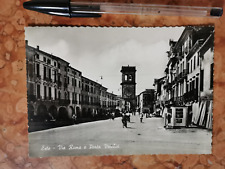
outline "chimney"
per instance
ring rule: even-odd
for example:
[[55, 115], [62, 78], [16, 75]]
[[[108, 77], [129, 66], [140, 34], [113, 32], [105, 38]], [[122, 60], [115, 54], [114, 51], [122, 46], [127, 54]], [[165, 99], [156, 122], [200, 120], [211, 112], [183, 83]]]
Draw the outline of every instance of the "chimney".
[[37, 45], [37, 50], [39, 50], [39, 45]]
[[25, 40], [25, 45], [28, 46], [28, 40]]

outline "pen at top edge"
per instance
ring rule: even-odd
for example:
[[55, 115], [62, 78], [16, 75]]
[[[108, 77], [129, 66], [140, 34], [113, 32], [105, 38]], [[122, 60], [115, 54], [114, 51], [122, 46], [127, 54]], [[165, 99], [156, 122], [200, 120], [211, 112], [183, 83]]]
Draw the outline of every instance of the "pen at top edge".
[[223, 13], [223, 9], [220, 7], [210, 7], [188, 6], [167, 5], [147, 4], [125, 3], [117, 3], [95, 2], [81, 2], [66, 0], [34, 0], [28, 1], [23, 4], [24, 8], [30, 10], [46, 14], [61, 16], [68, 17], [101, 17], [101, 14], [123, 14], [146, 15], [154, 15], [177, 16], [185, 16], [206, 17], [221, 17]]

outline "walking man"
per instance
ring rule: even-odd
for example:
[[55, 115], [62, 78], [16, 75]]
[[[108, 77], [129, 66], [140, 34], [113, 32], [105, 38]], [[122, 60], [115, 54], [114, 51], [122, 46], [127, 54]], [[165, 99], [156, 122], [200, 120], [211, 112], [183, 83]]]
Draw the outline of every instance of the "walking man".
[[140, 121], [142, 124], [144, 115], [142, 112], [140, 115]]

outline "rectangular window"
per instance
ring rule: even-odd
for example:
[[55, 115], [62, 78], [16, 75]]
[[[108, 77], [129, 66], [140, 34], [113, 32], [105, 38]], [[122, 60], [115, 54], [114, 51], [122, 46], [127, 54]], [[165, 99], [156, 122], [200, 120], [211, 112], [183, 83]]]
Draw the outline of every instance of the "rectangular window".
[[193, 68], [194, 66], [193, 70], [195, 70], [196, 64], [196, 56], [194, 56]]
[[52, 97], [51, 92], [51, 87], [49, 87], [49, 100], [53, 99], [50, 97]]
[[55, 87], [55, 101], [57, 98], [57, 89]]
[[60, 63], [58, 63], [58, 67], [60, 70]]
[[200, 91], [203, 91], [204, 83], [204, 70], [200, 70]]
[[74, 86], [74, 78], [72, 78], [72, 86]]
[[39, 54], [35, 54], [36, 59], [39, 59]]
[[37, 74], [38, 78], [40, 75], [40, 65], [38, 64], [36, 66]]
[[192, 90], [196, 89], [195, 86], [195, 78], [192, 82]]
[[192, 61], [191, 59], [190, 70], [190, 74], [192, 71]]
[[56, 83], [57, 79], [57, 73], [55, 69], [54, 74], [54, 80]]
[[45, 85], [44, 87], [44, 99], [48, 98], [47, 97], [47, 89]]
[[199, 66], [199, 62], [200, 58], [198, 54], [197, 56], [197, 66]]
[[49, 78], [51, 81], [51, 68], [49, 68]]
[[196, 91], [196, 95], [198, 96], [195, 97], [198, 97], [199, 93], [198, 95], [199, 88], [199, 77], [197, 77], [196, 80], [196, 89], [195, 87]]
[[187, 68], [186, 69], [188, 74], [189, 72], [189, 61], [187, 64]]
[[70, 79], [71, 78], [67, 77], [67, 83], [70, 84]]
[[40, 98], [40, 85], [38, 83], [37, 88], [37, 98]]
[[76, 92], [75, 94], [74, 92], [74, 97], [75, 101], [78, 101], [77, 96]]
[[213, 75], [214, 71], [213, 73], [214, 68], [214, 64], [213, 62], [210, 66], [210, 89], [214, 88], [213, 87]]
[[47, 76], [46, 75], [47, 71], [46, 73], [46, 67], [44, 65], [44, 78], [45, 80]]
[[72, 101], [76, 100], [75, 99], [75, 93], [73, 91], [72, 96]]
[[51, 64], [51, 60], [49, 58], [47, 61], [48, 64]]
[[56, 67], [56, 62], [54, 62], [54, 66]]
[[43, 61], [46, 62], [46, 57], [43, 57]]

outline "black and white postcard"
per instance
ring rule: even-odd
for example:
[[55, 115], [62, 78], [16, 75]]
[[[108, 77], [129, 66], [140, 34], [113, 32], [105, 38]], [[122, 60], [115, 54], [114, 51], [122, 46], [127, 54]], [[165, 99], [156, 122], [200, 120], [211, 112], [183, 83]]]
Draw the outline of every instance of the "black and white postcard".
[[154, 154], [211, 154], [213, 107], [214, 26], [190, 26], [186, 27], [139, 27], [135, 28], [115, 27], [25, 27], [27, 75], [27, 91], [29, 138], [29, 156], [34, 157], [61, 156], [81, 156]]

